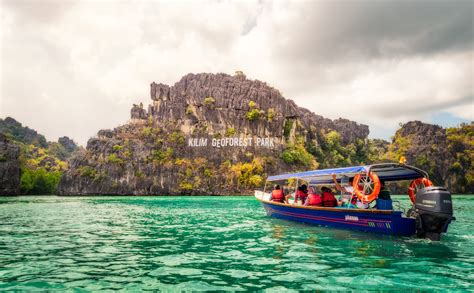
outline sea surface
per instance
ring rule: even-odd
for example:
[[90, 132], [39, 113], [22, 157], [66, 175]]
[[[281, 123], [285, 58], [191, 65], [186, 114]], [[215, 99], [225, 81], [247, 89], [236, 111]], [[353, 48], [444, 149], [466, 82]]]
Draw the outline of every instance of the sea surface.
[[[440, 243], [421, 239], [386, 236], [332, 229], [267, 218], [262, 207], [253, 197], [58, 197], [54, 196], [22, 197], [0, 197], [0, 290], [45, 290], [76, 289], [89, 291], [123, 289], [131, 291], [148, 290], [178, 291], [183, 290], [266, 290], [270, 291], [311, 290], [435, 290], [474, 291], [474, 196], [456, 195], [454, 199], [456, 221], [450, 227], [448, 234], [444, 235]], [[397, 197], [406, 207], [409, 203], [407, 196]]]

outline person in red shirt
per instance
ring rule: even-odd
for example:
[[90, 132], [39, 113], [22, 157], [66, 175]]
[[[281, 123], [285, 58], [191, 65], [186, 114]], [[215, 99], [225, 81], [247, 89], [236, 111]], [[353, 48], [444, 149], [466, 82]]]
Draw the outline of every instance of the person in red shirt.
[[[294, 204], [297, 204], [299, 199], [304, 204], [308, 195], [308, 192], [307, 185], [303, 184], [304, 185], [299, 186], [296, 191], [294, 195]], [[293, 198], [293, 194], [290, 194], [285, 197], [285, 201], [288, 205], [289, 204], [289, 200], [292, 196]]]
[[315, 194], [314, 188], [310, 187], [309, 189], [309, 193], [306, 200], [304, 204], [306, 206], [321, 206], [322, 204], [322, 200], [320, 195], [316, 193]]
[[307, 185], [303, 184], [298, 189], [295, 195], [295, 203], [297, 203], [299, 199], [302, 203], [306, 203], [305, 202], [308, 196], [308, 190]]
[[275, 185], [274, 190], [272, 192], [271, 197], [271, 201], [273, 201], [283, 203], [285, 198], [284, 195], [283, 191], [280, 186], [281, 185], [277, 185], [279, 184]]

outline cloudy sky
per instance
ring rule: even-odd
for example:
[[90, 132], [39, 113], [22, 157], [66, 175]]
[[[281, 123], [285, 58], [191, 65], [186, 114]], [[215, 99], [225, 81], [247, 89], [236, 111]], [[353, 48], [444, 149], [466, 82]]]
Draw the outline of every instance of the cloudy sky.
[[84, 1], [0, 0], [0, 118], [11, 116], [44, 134], [50, 141], [66, 134], [83, 144], [100, 129], [114, 127], [127, 121], [132, 103], [149, 103], [149, 84], [153, 81], [172, 84], [189, 72], [223, 72], [232, 74], [237, 70], [243, 70], [248, 78], [266, 81], [298, 104], [329, 118], [345, 117], [369, 125], [372, 137], [389, 139], [401, 122], [415, 119], [447, 126], [474, 119], [474, 62], [473, 1], [297, 1], [293, 2], [271, 1], [208, 1], [172, 2]]

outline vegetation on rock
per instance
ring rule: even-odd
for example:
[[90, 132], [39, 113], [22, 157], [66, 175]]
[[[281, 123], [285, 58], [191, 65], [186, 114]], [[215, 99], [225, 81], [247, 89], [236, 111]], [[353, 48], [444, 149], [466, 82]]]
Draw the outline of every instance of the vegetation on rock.
[[210, 97], [206, 97], [204, 100], [204, 105], [209, 106], [214, 105], [216, 101], [214, 98], [209, 96]]
[[55, 194], [62, 173], [68, 169], [68, 165], [66, 161], [78, 148], [73, 141], [66, 137], [62, 137], [56, 142], [47, 142], [44, 136], [29, 128], [24, 126], [12, 118], [8, 117], [4, 120], [0, 119], [0, 131], [9, 137], [13, 143], [19, 146], [20, 152], [19, 156], [20, 172], [20, 192], [23, 194]]
[[[268, 175], [319, 168], [331, 168], [385, 162], [398, 162], [403, 156], [407, 163], [427, 170], [435, 184], [445, 186], [453, 192], [474, 193], [474, 123], [446, 129], [438, 126], [413, 121], [400, 125], [391, 142], [368, 139], [368, 127], [346, 119], [330, 120], [299, 107], [293, 102], [282, 97], [280, 92], [263, 82], [249, 80], [243, 75], [231, 76], [224, 74], [188, 74], [173, 86], [152, 83], [150, 93], [153, 103], [146, 108], [141, 104], [132, 106], [130, 122], [111, 130], [100, 130], [96, 136], [88, 141], [86, 150], [80, 149], [66, 136], [55, 142], [47, 142], [43, 136], [10, 118], [0, 121], [0, 132], [5, 134], [0, 146], [0, 167], [10, 165], [13, 157], [17, 158], [17, 177], [21, 176], [21, 192], [31, 194], [51, 194], [58, 190], [59, 194], [130, 194], [143, 195], [247, 194], [263, 186]], [[230, 138], [274, 138], [272, 147], [253, 144], [245, 147], [211, 145], [210, 143], [225, 142]], [[207, 145], [190, 146], [187, 139], [196, 137], [205, 140]], [[6, 140], [16, 143], [12, 149]]]
[[258, 119], [259, 119], [261, 114], [259, 109], [254, 109], [256, 108], [249, 110], [246, 114], [246, 118], [250, 121], [254, 121]]

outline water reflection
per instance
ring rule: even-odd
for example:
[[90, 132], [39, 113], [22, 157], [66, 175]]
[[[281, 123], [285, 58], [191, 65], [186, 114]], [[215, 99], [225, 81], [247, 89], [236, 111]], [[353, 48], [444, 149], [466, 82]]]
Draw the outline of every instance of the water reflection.
[[282, 259], [283, 255], [286, 253], [286, 249], [284, 245], [283, 246], [281, 241], [285, 236], [284, 231], [285, 233], [285, 227], [277, 224], [278, 225], [271, 225], [271, 231], [272, 229], [271, 237], [277, 240], [277, 243], [274, 245], [273, 250], [272, 258], [277, 259]]

